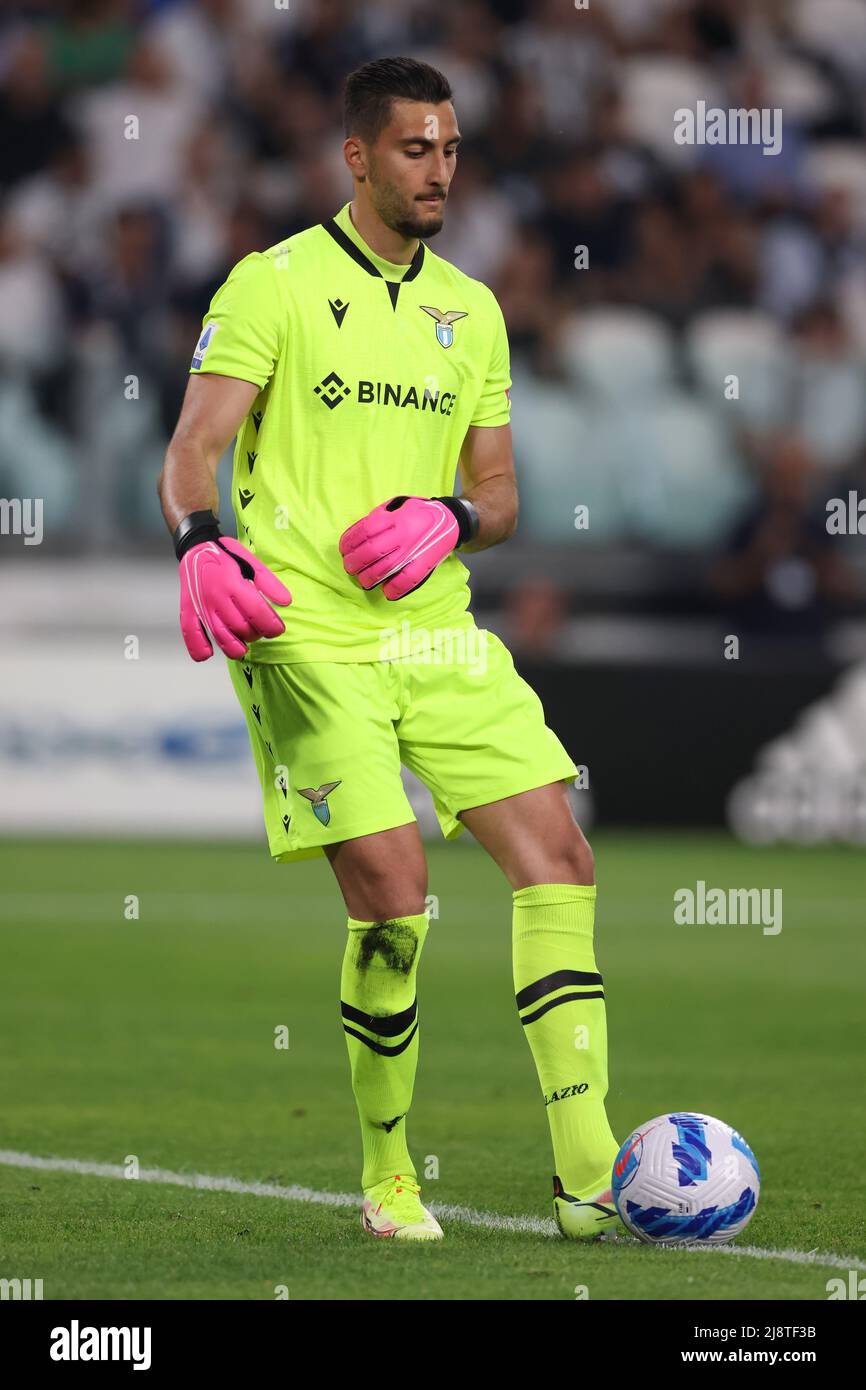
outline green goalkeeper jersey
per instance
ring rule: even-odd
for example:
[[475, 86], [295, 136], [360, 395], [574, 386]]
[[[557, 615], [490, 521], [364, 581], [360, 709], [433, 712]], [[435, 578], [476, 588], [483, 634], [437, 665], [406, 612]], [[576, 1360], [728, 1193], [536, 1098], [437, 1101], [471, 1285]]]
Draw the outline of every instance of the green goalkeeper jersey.
[[287, 626], [283, 637], [255, 642], [249, 656], [254, 661], [371, 660], [386, 655], [394, 633], [450, 631], [472, 625], [467, 568], [453, 551], [418, 590], [391, 603], [378, 587], [366, 592], [344, 569], [338, 541], [345, 528], [394, 495], [440, 496], [454, 493], [460, 451], [469, 426], [499, 426], [509, 421], [509, 352], [503, 317], [491, 291], [421, 245], [409, 266], [387, 262], [368, 247], [353, 226], [347, 203], [334, 218], [240, 261], [212, 299], [190, 370], [249, 380], [261, 389], [236, 438], [231, 494], [240, 538], [289, 587], [294, 602], [281, 612]]

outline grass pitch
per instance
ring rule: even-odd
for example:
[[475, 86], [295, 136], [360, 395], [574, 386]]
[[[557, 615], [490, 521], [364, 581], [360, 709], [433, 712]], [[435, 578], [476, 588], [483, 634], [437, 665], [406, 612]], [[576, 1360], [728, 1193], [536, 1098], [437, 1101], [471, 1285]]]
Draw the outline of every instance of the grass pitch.
[[[451, 1219], [442, 1244], [409, 1247], [363, 1236], [356, 1207], [17, 1167], [0, 1161], [0, 1277], [42, 1278], [45, 1299], [272, 1299], [284, 1288], [291, 1299], [573, 1299], [581, 1286], [591, 1299], [827, 1299], [827, 1281], [866, 1258], [863, 1163], [864, 931], [863, 856], [846, 850], [748, 850], [718, 836], [600, 834], [593, 840], [599, 884], [596, 947], [608, 999], [611, 1123], [619, 1135], [666, 1109], [695, 1109], [718, 1115], [740, 1129], [758, 1155], [762, 1198], [740, 1248], [841, 1257], [838, 1265], [745, 1254], [660, 1250], [625, 1242], [583, 1245]], [[69, 842], [0, 844], [0, 1149], [121, 1165], [133, 1155], [142, 1167], [345, 1193], [357, 1191], [361, 1152], [338, 1006], [346, 912], [326, 862], [277, 867], [258, 846]], [[443, 845], [430, 849], [430, 892], [439, 899], [419, 971], [421, 1059], [408, 1135], [426, 1200], [491, 1213], [549, 1218], [552, 1164], [546, 1119], [530, 1054], [517, 1019], [510, 973], [511, 894], [495, 866], [475, 846]], [[672, 894], [701, 880], [714, 887], [782, 888], [783, 930], [771, 937], [758, 926], [675, 926]], [[288, 1049], [273, 1046], [278, 1028], [288, 1028]]]

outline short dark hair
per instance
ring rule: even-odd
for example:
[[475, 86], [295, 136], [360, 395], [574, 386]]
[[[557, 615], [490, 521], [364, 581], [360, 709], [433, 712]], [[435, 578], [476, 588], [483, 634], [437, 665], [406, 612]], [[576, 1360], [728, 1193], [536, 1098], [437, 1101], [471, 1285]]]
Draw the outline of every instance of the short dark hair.
[[345, 135], [359, 134], [367, 143], [373, 143], [390, 119], [392, 102], [397, 98], [435, 105], [452, 98], [452, 90], [447, 78], [438, 70], [425, 62], [405, 57], [390, 57], [371, 61], [354, 70], [345, 80], [343, 105]]

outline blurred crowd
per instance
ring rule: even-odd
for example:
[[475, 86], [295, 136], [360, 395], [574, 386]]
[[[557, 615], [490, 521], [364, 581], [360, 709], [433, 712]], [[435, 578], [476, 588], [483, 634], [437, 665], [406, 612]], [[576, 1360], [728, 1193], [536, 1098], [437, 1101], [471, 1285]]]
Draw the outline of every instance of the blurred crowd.
[[[179, 407], [190, 356], [210, 297], [236, 261], [334, 213], [351, 194], [341, 155], [340, 96], [344, 74], [368, 58], [402, 52], [431, 61], [450, 77], [463, 140], [443, 231], [432, 248], [493, 287], [505, 312], [513, 352], [513, 420], [522, 488], [521, 541], [595, 547], [601, 557], [621, 547], [712, 555], [706, 591], [748, 621], [806, 627], [859, 597], [859, 573], [824, 526], [825, 499], [866, 485], [866, 0], [396, 0], [63, 0], [8, 2], [0, 19], [0, 495], [44, 496], [47, 533], [97, 551], [164, 546], [153, 484]], [[677, 144], [674, 111], [707, 107], [782, 110], [783, 149], [770, 157], [756, 144]]]

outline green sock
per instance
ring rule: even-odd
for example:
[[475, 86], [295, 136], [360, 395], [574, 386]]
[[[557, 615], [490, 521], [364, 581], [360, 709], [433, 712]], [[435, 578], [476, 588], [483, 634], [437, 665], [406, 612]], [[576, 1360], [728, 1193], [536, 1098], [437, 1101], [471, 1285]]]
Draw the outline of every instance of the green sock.
[[392, 1175], [417, 1177], [406, 1143], [406, 1115], [411, 1105], [419, 1046], [415, 973], [429, 923], [426, 912], [375, 922], [348, 919], [349, 935], [343, 962], [341, 980], [342, 1017], [349, 1055], [353, 1088], [361, 1125], [363, 1149], [362, 1187], [366, 1189]]
[[601, 976], [597, 972], [593, 944], [596, 885], [548, 884], [528, 886], [513, 893], [513, 972], [518, 1009], [544, 1094], [553, 1147], [556, 1172], [568, 1194], [586, 1198], [610, 1182], [612, 1164], [619, 1147], [608, 1123], [604, 1102], [608, 1087], [606, 1012]]

